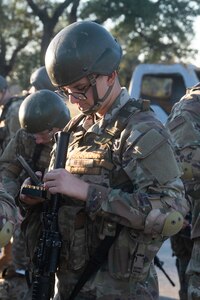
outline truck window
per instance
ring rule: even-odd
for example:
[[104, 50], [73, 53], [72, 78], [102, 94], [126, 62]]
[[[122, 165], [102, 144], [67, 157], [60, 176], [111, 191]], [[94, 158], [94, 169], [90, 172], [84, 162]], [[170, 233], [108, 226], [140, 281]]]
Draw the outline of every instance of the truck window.
[[161, 106], [166, 113], [169, 114], [174, 103], [180, 100], [181, 97], [185, 94], [186, 90], [186, 88], [182, 77], [178, 74], [158, 74], [154, 75], [144, 75], [142, 80], [142, 84], [140, 98], [143, 98], [151, 100], [151, 103], [154, 104]]

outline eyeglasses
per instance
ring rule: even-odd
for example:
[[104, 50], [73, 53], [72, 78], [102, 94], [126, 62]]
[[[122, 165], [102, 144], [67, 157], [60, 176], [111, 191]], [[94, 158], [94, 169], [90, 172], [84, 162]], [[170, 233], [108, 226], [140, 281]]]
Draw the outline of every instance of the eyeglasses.
[[[86, 94], [92, 85], [91, 82], [84, 90], [84, 92], [75, 92], [71, 93], [66, 90], [62, 87], [59, 87], [58, 90], [54, 91], [62, 97], [67, 98], [65, 97], [73, 96], [75, 99], [80, 100], [87, 100], [87, 98]], [[99, 76], [98, 74], [95, 78], [95, 81]]]
[[90, 84], [85, 88], [84, 92], [75, 92], [71, 93], [63, 89], [63, 87], [59, 87], [59, 89], [55, 91], [58, 94], [63, 97], [67, 97], [72, 96], [76, 99], [79, 100], [87, 100], [87, 98], [86, 94], [90, 88], [91, 86], [91, 84]]

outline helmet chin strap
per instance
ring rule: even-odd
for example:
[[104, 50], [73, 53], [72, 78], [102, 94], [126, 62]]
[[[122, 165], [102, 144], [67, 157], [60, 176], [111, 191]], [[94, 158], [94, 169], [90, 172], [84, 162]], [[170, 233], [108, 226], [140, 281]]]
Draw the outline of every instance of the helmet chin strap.
[[91, 84], [93, 93], [94, 105], [89, 109], [82, 112], [86, 115], [89, 115], [94, 113], [98, 111], [104, 101], [109, 95], [114, 85], [113, 83], [110, 87], [109, 85], [109, 87], [105, 94], [102, 98], [99, 98], [96, 85], [96, 79], [94, 75], [92, 74], [93, 75], [88, 75], [88, 78]]

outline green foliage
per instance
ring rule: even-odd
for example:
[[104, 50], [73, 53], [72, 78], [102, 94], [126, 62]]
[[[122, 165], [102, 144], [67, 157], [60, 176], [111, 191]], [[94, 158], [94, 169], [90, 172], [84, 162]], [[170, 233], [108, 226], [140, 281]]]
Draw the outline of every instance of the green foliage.
[[4, 76], [8, 76], [16, 67], [16, 62], [20, 57], [22, 52], [33, 38], [33, 34], [37, 29], [35, 24], [31, 13], [26, 4], [19, 0], [10, 0], [6, 1], [0, 1], [0, 16], [1, 20], [0, 33], [0, 73]]
[[[113, 35], [117, 38], [122, 45], [124, 50], [123, 69], [123, 73], [130, 74], [135, 61], [139, 62], [170, 63], [179, 61], [183, 61], [195, 54], [195, 50], [190, 48], [190, 43], [194, 35], [193, 28], [194, 18], [200, 14], [200, 4], [198, 0], [194, 1], [182, 0], [159, 0], [155, 1], [145, 0], [121, 0], [117, 1], [107, 0], [95, 0], [91, 1], [86, 1], [81, 13], [81, 18], [90, 18], [97, 21], [102, 24], [107, 24], [108, 27], [111, 27]], [[130, 78], [126, 78], [122, 75], [123, 81], [128, 83]], [[112, 20], [112, 26], [107, 21]], [[130, 59], [130, 53], [132, 56], [132, 65]]]
[[135, 65], [141, 62], [166, 63], [182, 61], [190, 58], [194, 53], [194, 49], [191, 49], [190, 42], [194, 36], [193, 29], [194, 18], [200, 14], [200, 5], [199, 0], [127, 0], [51, 0], [0, 0], [0, 16], [1, 20], [0, 33], [0, 74], [11, 77], [13, 81], [18, 81], [24, 89], [28, 83], [28, 77], [34, 69], [44, 64], [44, 55], [49, 42], [56, 33], [63, 27], [74, 21], [79, 20], [88, 19], [96, 21], [110, 29], [114, 35], [122, 45], [124, 55], [122, 61], [120, 70], [121, 84], [128, 85], [132, 71]]
[[[98, 20], [102, 24], [109, 19], [114, 23], [113, 31], [117, 37], [121, 39], [125, 48], [134, 47], [135, 43], [141, 43], [143, 47], [140, 51], [150, 49], [163, 55], [168, 57], [168, 55], [180, 58], [181, 52], [185, 53], [183, 49], [179, 50], [181, 45], [187, 46], [188, 53], [189, 53], [188, 44], [190, 41], [193, 34], [192, 26], [194, 17], [200, 13], [200, 8], [199, 1], [177, 0], [160, 0], [156, 1], [144, 0], [121, 0], [117, 1], [103, 0], [94, 0], [86, 2], [81, 13], [81, 18], [90, 18]], [[169, 51], [166, 51], [166, 46], [168, 47]], [[149, 56], [149, 53], [145, 54], [145, 56]], [[168, 53], [172, 50], [172, 53]]]

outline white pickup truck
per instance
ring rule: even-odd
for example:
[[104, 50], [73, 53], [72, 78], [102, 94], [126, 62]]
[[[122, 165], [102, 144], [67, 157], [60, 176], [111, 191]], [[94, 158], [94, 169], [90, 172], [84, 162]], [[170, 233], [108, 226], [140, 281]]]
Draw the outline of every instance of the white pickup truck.
[[167, 65], [168, 64], [139, 64], [133, 72], [129, 88], [129, 92], [132, 97], [136, 99], [141, 98], [147, 99], [151, 100], [151, 105], [157, 116], [164, 124], [166, 120], [168, 115], [169, 114], [174, 103], [180, 100], [180, 98], [186, 93], [186, 88], [191, 87], [196, 84], [200, 81], [200, 68], [197, 67], [191, 64], [181, 64], [180, 63]]

